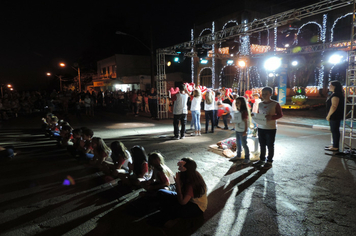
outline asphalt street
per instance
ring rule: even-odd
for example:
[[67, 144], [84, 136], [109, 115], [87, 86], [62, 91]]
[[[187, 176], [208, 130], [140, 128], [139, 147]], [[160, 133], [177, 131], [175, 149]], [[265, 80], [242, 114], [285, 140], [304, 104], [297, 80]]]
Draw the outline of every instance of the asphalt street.
[[[276, 140], [273, 168], [267, 170], [258, 170], [250, 166], [242, 166], [240, 162], [232, 163], [225, 157], [209, 150], [209, 146], [223, 139], [234, 136], [234, 132], [218, 129], [212, 134], [204, 134], [199, 137], [187, 137], [182, 140], [172, 140], [173, 132], [172, 120], [152, 120], [144, 114], [138, 118], [132, 115], [122, 116], [115, 113], [103, 112], [97, 113], [95, 118], [83, 116], [80, 120], [73, 116], [67, 117], [74, 128], [85, 126], [93, 128], [95, 135], [103, 138], [108, 144], [115, 140], [120, 140], [129, 148], [135, 145], [143, 145], [147, 152], [159, 150], [165, 155], [166, 163], [173, 171], [177, 171], [176, 163], [183, 157], [193, 157], [197, 162], [199, 171], [205, 179], [208, 186], [208, 208], [203, 218], [178, 221], [172, 228], [154, 227], [146, 222], [155, 211], [138, 196], [141, 189], [132, 191], [120, 187], [117, 182], [90, 168], [85, 164], [69, 157], [65, 150], [56, 147], [56, 143], [39, 132], [40, 116], [35, 115], [13, 119], [1, 124], [0, 133], [0, 145], [14, 144], [19, 154], [12, 160], [0, 165], [1, 178], [0, 183], [0, 235], [189, 235], [352, 235], [356, 230], [356, 201], [355, 196], [356, 165], [355, 158], [331, 153], [324, 151], [324, 146], [330, 144], [330, 137], [323, 109], [307, 111], [287, 111], [279, 123]], [[72, 183], [68, 186], [63, 184], [66, 179]]]

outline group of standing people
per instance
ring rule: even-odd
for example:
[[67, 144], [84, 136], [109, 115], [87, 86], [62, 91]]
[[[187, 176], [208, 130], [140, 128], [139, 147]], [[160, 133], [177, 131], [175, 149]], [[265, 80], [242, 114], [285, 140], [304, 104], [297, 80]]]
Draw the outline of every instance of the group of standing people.
[[[251, 108], [245, 97], [239, 95], [235, 98], [231, 97], [226, 98], [223, 90], [216, 92], [210, 89], [206, 91], [204, 102], [204, 108], [206, 121], [205, 126], [205, 133], [208, 133], [209, 120], [211, 124], [211, 133], [214, 133], [214, 127], [218, 127], [219, 116], [223, 116], [224, 129], [228, 129], [227, 121], [229, 116], [241, 115], [241, 119], [235, 125], [237, 155], [230, 161], [235, 161], [241, 159], [242, 146], [244, 148], [245, 154], [242, 164], [250, 164], [249, 149], [247, 145], [247, 139], [248, 129], [252, 126], [251, 112]], [[262, 102], [253, 108], [256, 113], [263, 114], [266, 121], [262, 124], [256, 124], [258, 132], [260, 148], [260, 160], [253, 165], [267, 169], [272, 167], [274, 152], [274, 145], [277, 128], [277, 124], [276, 120], [283, 116], [282, 108], [278, 102], [271, 99], [274, 90], [270, 87], [266, 87], [262, 89]], [[188, 109], [187, 103], [190, 95], [191, 102], [192, 124], [195, 131], [190, 135], [195, 136], [201, 135], [200, 113], [201, 109], [202, 94], [198, 87], [194, 89], [191, 95], [183, 84], [178, 93], [172, 96], [172, 101], [174, 101], [173, 113], [174, 115], [173, 123], [174, 131], [174, 139], [181, 139], [185, 138]], [[225, 102], [227, 98], [233, 106]], [[179, 121], [181, 124], [181, 128], [179, 131]], [[266, 155], [268, 149], [268, 155]]]

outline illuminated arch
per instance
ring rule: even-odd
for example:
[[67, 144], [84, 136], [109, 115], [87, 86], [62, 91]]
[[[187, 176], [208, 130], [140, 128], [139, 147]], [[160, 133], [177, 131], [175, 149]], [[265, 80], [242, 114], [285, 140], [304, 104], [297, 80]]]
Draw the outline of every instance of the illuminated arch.
[[[211, 73], [213, 73], [213, 71], [212, 67], [204, 67], [199, 71], [197, 84], [198, 84], [208, 87], [208, 86], [202, 84], [201, 77], [202, 70], [203, 71], [206, 69], [210, 69]], [[212, 82], [211, 80], [212, 86], [214, 86]]]
[[346, 14], [342, 16], [341, 16], [335, 20], [332, 27], [331, 28], [330, 42], [333, 42], [334, 29], [336, 25], [339, 20], [344, 18], [348, 16], [354, 14], [352, 13], [348, 13]]
[[[311, 22], [308, 22], [304, 24], [298, 29], [297, 36], [298, 36], [300, 34], [301, 29], [305, 26], [310, 24], [314, 24], [318, 26], [320, 30], [319, 33], [320, 36], [319, 36], [321, 40], [322, 36], [322, 32], [323, 30], [321, 24], [318, 23], [314, 21], [309, 21]], [[297, 37], [296, 41], [297, 46], [298, 44], [298, 37]]]

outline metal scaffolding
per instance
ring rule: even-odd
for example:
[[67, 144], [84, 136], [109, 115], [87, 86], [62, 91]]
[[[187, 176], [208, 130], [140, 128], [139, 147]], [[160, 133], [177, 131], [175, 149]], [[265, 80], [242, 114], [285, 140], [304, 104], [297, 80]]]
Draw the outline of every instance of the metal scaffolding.
[[356, 26], [355, 13], [355, 0], [353, 0], [353, 18], [352, 16], [353, 21], [351, 25], [351, 49], [348, 53], [348, 67], [346, 73], [345, 97], [344, 114], [342, 136], [342, 150], [345, 154], [349, 154], [351, 156], [356, 156], [356, 151], [354, 150], [355, 144], [356, 135], [355, 124], [356, 120], [355, 116], [356, 94], [356, 52], [352, 49], [354, 49], [354, 44], [355, 36], [354, 27]]
[[[241, 36], [249, 35], [270, 29], [290, 24], [293, 22], [319, 14], [327, 12], [350, 5], [353, 1], [337, 0], [323, 0], [319, 2], [305, 7], [297, 9], [293, 9], [251, 22], [238, 25], [218, 31], [214, 32], [210, 34], [201, 36], [193, 40], [157, 50], [157, 58], [158, 74], [157, 89], [160, 98], [167, 98], [167, 89], [165, 69], [165, 55], [177, 55], [177, 50], [183, 51], [185, 57], [195, 57], [197, 56], [196, 52], [191, 52], [198, 44], [206, 44], [211, 45], [223, 42], [236, 37]], [[321, 51], [330, 50], [333, 43], [322, 43], [324, 44], [302, 47], [301, 53], [307, 53]], [[166, 108], [158, 104], [159, 119], [168, 118], [168, 113]], [[212, 55], [217, 58], [221, 58], [225, 56], [217, 54], [218, 55]], [[282, 53], [290, 53], [289, 51], [281, 52]], [[161, 100], [157, 103], [161, 105]]]

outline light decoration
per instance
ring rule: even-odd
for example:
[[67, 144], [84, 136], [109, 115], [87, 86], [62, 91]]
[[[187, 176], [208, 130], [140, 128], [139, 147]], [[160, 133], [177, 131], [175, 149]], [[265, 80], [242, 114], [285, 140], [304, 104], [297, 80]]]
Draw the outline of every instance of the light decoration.
[[201, 72], [206, 69], [210, 69], [212, 72], [212, 68], [210, 67], [203, 67], [198, 74], [198, 83], [201, 83], [200, 76], [201, 76]]
[[[252, 54], [261, 54], [266, 53], [270, 51], [271, 51], [271, 46], [262, 45], [252, 44], [250, 45], [251, 53]], [[287, 49], [285, 48], [281, 48], [277, 47], [276, 50], [277, 51], [284, 51]]]
[[[215, 44], [213, 44], [212, 47], [213, 54], [212, 61], [212, 88], [215, 88]], [[215, 23], [213, 20], [212, 25], [212, 33], [216, 32], [215, 31]], [[215, 40], [215, 39], [214, 35], [212, 39]]]
[[331, 68], [329, 72], [328, 78], [328, 82], [332, 81], [331, 80], [331, 77], [332, 71], [336, 64], [334, 64]]
[[227, 63], [229, 65], [231, 65], [235, 62], [232, 60], [228, 60]]
[[[276, 51], [277, 45], [277, 27], [274, 27], [274, 51]], [[275, 21], [275, 24], [277, 24], [277, 18]]]
[[[240, 52], [241, 54], [247, 56], [245, 55], [250, 55], [250, 40], [249, 35], [244, 35], [246, 36], [241, 36], [240, 38], [242, 42], [241, 43], [241, 48]], [[246, 20], [243, 22], [246, 27], [244, 27], [244, 31], [247, 31], [248, 29], [247, 24], [247, 20]]]
[[[322, 26], [318, 23], [314, 21], [310, 21], [304, 24], [299, 28], [297, 32], [297, 37], [300, 33], [301, 29], [305, 26], [310, 24], [314, 24], [318, 26], [320, 31], [319, 32], [320, 37], [322, 32], [323, 32], [323, 30]], [[298, 37], [296, 40], [296, 44], [298, 44]]]
[[204, 28], [206, 29], [203, 29], [199, 35], [200, 38], [204, 32], [207, 31], [211, 31], [213, 34], [212, 29], [208, 28]]
[[334, 29], [336, 25], [339, 20], [344, 18], [348, 16], [354, 14], [352, 13], [348, 13], [346, 14], [342, 16], [341, 16], [335, 20], [331, 28], [330, 42], [333, 42], [334, 33]]
[[225, 47], [221, 48], [222, 47], [218, 48], [218, 53], [220, 54], [229, 55], [229, 47]]
[[321, 40], [324, 44], [326, 40], [326, 36], [327, 24], [326, 26], [327, 22], [327, 14], [324, 14], [323, 17], [323, 25], [321, 33]]
[[[191, 82], [194, 83], [194, 57], [191, 57]], [[191, 29], [191, 39], [193, 42], [194, 38], [194, 29]], [[192, 47], [191, 52], [192, 53], [194, 53], [194, 49]]]
[[[236, 23], [234, 24], [238, 25], [238, 22], [235, 20], [228, 20], [230, 21], [226, 22], [222, 28], [223, 31], [229, 23]], [[221, 41], [220, 43], [220, 48], [221, 46]]]
[[[269, 39], [269, 29], [267, 28], [267, 46], [271, 45], [270, 44]], [[264, 25], [267, 27], [267, 23], [265, 22], [264, 21]]]
[[262, 86], [263, 86], [263, 85], [260, 79], [260, 75], [258, 71], [258, 67], [254, 66], [252, 66], [248, 68], [250, 76], [250, 82], [251, 88]]
[[[236, 68], [236, 73], [238, 73], [240, 69], [238, 66], [234, 65], [225, 65], [221, 70], [219, 76], [219, 86], [221, 89], [222, 85], [222, 75], [225, 68], [229, 66], [232, 66]], [[233, 83], [237, 82], [236, 80], [236, 76]]]

